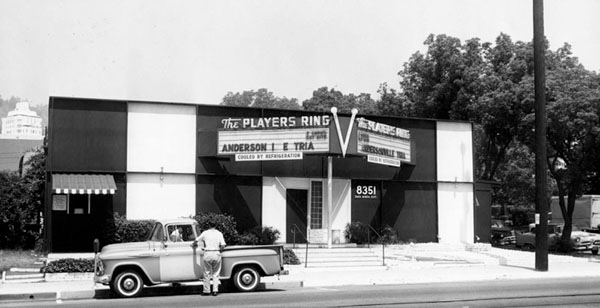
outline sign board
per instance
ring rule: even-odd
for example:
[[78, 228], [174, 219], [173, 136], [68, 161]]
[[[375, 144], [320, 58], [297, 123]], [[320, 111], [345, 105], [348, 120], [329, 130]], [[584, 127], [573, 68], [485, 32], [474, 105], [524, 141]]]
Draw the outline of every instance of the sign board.
[[218, 132], [218, 155], [234, 155], [237, 161], [285, 160], [303, 159], [303, 153], [325, 153], [329, 151], [329, 127], [330, 121], [328, 115], [320, 115], [316, 116], [248, 118], [228, 118], [220, 120], [223, 126]]
[[400, 167], [401, 163], [402, 162], [398, 159], [385, 157], [373, 155], [368, 155], [367, 158], [368, 162], [379, 164], [392, 166], [396, 167]]
[[299, 160], [303, 159], [303, 152], [287, 152], [285, 153], [260, 153], [238, 154], [235, 155], [235, 161], [254, 161], [275, 160]]
[[411, 148], [410, 131], [385, 124], [368, 120], [364, 118], [359, 118], [357, 128], [357, 153], [366, 155], [369, 162], [399, 167], [401, 162], [411, 162]]
[[372, 181], [352, 181], [352, 195], [354, 199], [379, 199], [380, 194], [381, 190], [380, 182]]
[[57, 211], [66, 211], [67, 209], [67, 195], [62, 194], [60, 195], [53, 195], [52, 198], [52, 210]]

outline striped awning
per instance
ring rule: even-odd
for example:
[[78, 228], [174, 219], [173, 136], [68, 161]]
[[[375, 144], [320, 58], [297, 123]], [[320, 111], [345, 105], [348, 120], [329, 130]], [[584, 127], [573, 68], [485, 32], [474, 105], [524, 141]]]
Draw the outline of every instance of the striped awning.
[[116, 190], [116, 185], [112, 175], [96, 174], [52, 174], [52, 190], [57, 194], [114, 194]]

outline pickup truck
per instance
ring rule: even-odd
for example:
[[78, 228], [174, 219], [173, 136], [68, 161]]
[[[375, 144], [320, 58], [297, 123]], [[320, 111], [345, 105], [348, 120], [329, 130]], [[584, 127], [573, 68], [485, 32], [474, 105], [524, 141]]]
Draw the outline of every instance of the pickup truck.
[[[573, 229], [571, 233], [571, 241], [574, 251], [591, 251], [592, 254], [597, 255], [600, 245], [600, 236], [583, 231], [579, 231], [577, 227], [573, 225]], [[517, 233], [516, 236], [516, 241], [515, 246], [519, 248], [522, 247], [529, 249], [535, 249], [535, 224], [529, 224], [529, 232]], [[563, 225], [552, 224], [548, 224], [548, 243], [550, 246], [558, 241], [561, 237]]]
[[[97, 249], [98, 243], [95, 243], [95, 270], [94, 281], [108, 286], [119, 297], [135, 297], [140, 295], [144, 287], [164, 283], [171, 283], [175, 284], [202, 280], [203, 274], [203, 252], [201, 248], [194, 244], [194, 239], [202, 232], [196, 220], [183, 218], [157, 221], [146, 242], [138, 242], [111, 244], [106, 246], [98, 253]], [[239, 291], [246, 292], [256, 290], [260, 283], [261, 276], [286, 275], [287, 271], [283, 268], [283, 245], [258, 245], [256, 246], [226, 246], [222, 252], [222, 266], [220, 274], [221, 281], [234, 286]], [[178, 229], [179, 234], [175, 237], [173, 231]]]

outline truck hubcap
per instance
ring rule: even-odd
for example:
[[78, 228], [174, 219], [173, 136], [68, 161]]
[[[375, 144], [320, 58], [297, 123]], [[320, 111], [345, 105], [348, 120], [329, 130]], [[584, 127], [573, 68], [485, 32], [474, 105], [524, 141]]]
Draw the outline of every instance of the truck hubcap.
[[123, 281], [123, 287], [127, 290], [132, 290], [135, 286], [135, 281], [133, 279], [129, 278]]
[[242, 276], [242, 282], [245, 284], [251, 284], [253, 280], [253, 276], [251, 274], [247, 273]]

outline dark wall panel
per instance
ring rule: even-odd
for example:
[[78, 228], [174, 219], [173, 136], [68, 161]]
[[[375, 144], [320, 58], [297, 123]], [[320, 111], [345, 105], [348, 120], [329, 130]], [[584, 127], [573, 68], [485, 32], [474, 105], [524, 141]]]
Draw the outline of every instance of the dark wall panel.
[[[377, 229], [382, 226], [382, 198], [381, 189], [382, 185], [380, 181], [353, 180], [351, 185], [352, 189], [351, 196], [351, 209], [352, 207], [351, 218], [351, 222], [360, 222], [366, 224], [368, 224]], [[373, 192], [364, 192], [363, 190], [373, 189]], [[358, 186], [361, 186], [360, 193], [359, 192]]]
[[232, 215], [236, 220], [239, 230], [246, 230], [262, 224], [261, 218], [262, 216], [261, 206], [262, 202], [262, 177], [220, 176], [198, 176], [196, 187], [196, 210], [198, 213], [205, 212], [212, 212]]
[[491, 213], [492, 191], [492, 185], [485, 183], [476, 183], [476, 192], [475, 196], [476, 198], [474, 212], [474, 224], [475, 242], [482, 242], [489, 243], [491, 238]]
[[383, 188], [382, 223], [393, 227], [398, 233], [399, 240], [404, 241], [414, 240], [418, 242], [437, 242], [437, 235], [438, 231], [437, 226], [438, 221], [437, 216], [437, 189], [435, 183], [383, 182]]
[[127, 104], [123, 101], [118, 101], [64, 98], [52, 97], [50, 103], [49, 126], [50, 142], [48, 159], [50, 171], [56, 172], [126, 172], [127, 130]]

